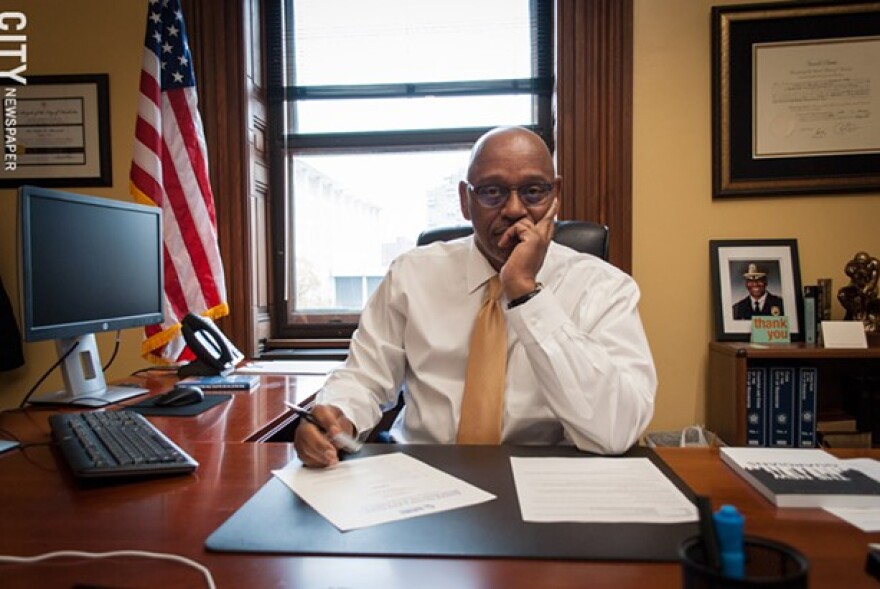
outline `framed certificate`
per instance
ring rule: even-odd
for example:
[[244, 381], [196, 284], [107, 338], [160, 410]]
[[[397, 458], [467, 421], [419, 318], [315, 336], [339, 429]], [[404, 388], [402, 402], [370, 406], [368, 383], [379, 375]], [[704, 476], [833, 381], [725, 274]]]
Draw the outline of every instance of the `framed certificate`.
[[871, 192], [880, 190], [880, 55], [880, 2], [847, 1], [843, 2], [793, 2], [713, 7], [713, 198], [767, 195]]
[[111, 147], [109, 127], [109, 83], [107, 74], [92, 75], [28, 76], [25, 84], [7, 84], [0, 86], [3, 98], [3, 161], [0, 167], [0, 187], [16, 187], [28, 183], [51, 187], [94, 186], [108, 186], [112, 185]]

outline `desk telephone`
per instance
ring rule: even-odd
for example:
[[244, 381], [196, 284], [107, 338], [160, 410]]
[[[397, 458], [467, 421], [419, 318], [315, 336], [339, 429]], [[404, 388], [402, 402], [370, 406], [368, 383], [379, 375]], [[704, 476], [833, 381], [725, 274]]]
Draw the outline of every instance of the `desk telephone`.
[[182, 378], [189, 376], [225, 375], [231, 372], [237, 363], [244, 359], [243, 355], [219, 329], [211, 320], [193, 313], [188, 313], [182, 321], [182, 333], [187, 345], [196, 357], [193, 361], [180, 367], [177, 375]]

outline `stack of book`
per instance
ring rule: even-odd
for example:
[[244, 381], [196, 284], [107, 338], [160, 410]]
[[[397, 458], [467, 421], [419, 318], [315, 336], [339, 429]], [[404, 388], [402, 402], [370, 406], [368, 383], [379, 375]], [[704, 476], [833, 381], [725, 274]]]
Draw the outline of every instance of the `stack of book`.
[[821, 446], [831, 448], [870, 448], [872, 444], [872, 431], [859, 431], [856, 418], [842, 412], [836, 415], [827, 415], [817, 423], [817, 431], [818, 441]]
[[778, 507], [880, 507], [880, 482], [875, 478], [880, 470], [873, 459], [839, 459], [823, 450], [795, 448], [784, 449], [766, 448], [722, 447], [719, 452], [722, 460], [771, 502]]
[[809, 345], [821, 345], [821, 322], [831, 319], [832, 283], [832, 279], [819, 279], [817, 285], [804, 285], [803, 290], [804, 314], [804, 342]]
[[746, 377], [746, 444], [751, 446], [794, 447], [813, 447], [817, 446], [816, 425], [817, 401], [817, 369], [813, 366], [748, 366]]

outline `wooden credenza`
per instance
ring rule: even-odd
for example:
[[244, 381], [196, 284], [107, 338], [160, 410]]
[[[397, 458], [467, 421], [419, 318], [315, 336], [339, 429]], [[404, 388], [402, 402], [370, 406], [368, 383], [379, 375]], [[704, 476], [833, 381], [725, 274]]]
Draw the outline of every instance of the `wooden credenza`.
[[[865, 349], [831, 349], [800, 343], [765, 345], [751, 344], [744, 342], [710, 342], [709, 347], [709, 368], [707, 398], [707, 426], [729, 445], [746, 445], [746, 370], [753, 366], [815, 366], [817, 370], [818, 419], [843, 412], [857, 414], [861, 428], [872, 427], [871, 422], [880, 422], [880, 411], [872, 411], [872, 391], [864, 389], [864, 382], [880, 381], [880, 348], [872, 347]], [[880, 436], [875, 436], [875, 443], [880, 442]]]

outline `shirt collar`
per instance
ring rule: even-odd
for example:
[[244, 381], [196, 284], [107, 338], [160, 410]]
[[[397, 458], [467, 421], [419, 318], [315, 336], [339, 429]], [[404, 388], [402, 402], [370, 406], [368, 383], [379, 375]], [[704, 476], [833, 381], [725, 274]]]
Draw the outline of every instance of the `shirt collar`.
[[476, 245], [473, 235], [468, 238], [469, 242], [468, 247], [468, 254], [466, 262], [466, 277], [468, 293], [472, 293], [480, 288], [493, 276], [497, 273]]
[[[466, 238], [468, 242], [468, 253], [466, 263], [466, 271], [467, 289], [468, 293], [472, 293], [479, 289], [493, 276], [497, 273], [482, 253], [477, 247], [473, 235]], [[556, 248], [561, 247], [555, 242], [551, 242], [548, 249], [547, 256], [537, 277], [539, 282], [547, 266], [548, 261], [555, 257], [556, 253]]]

